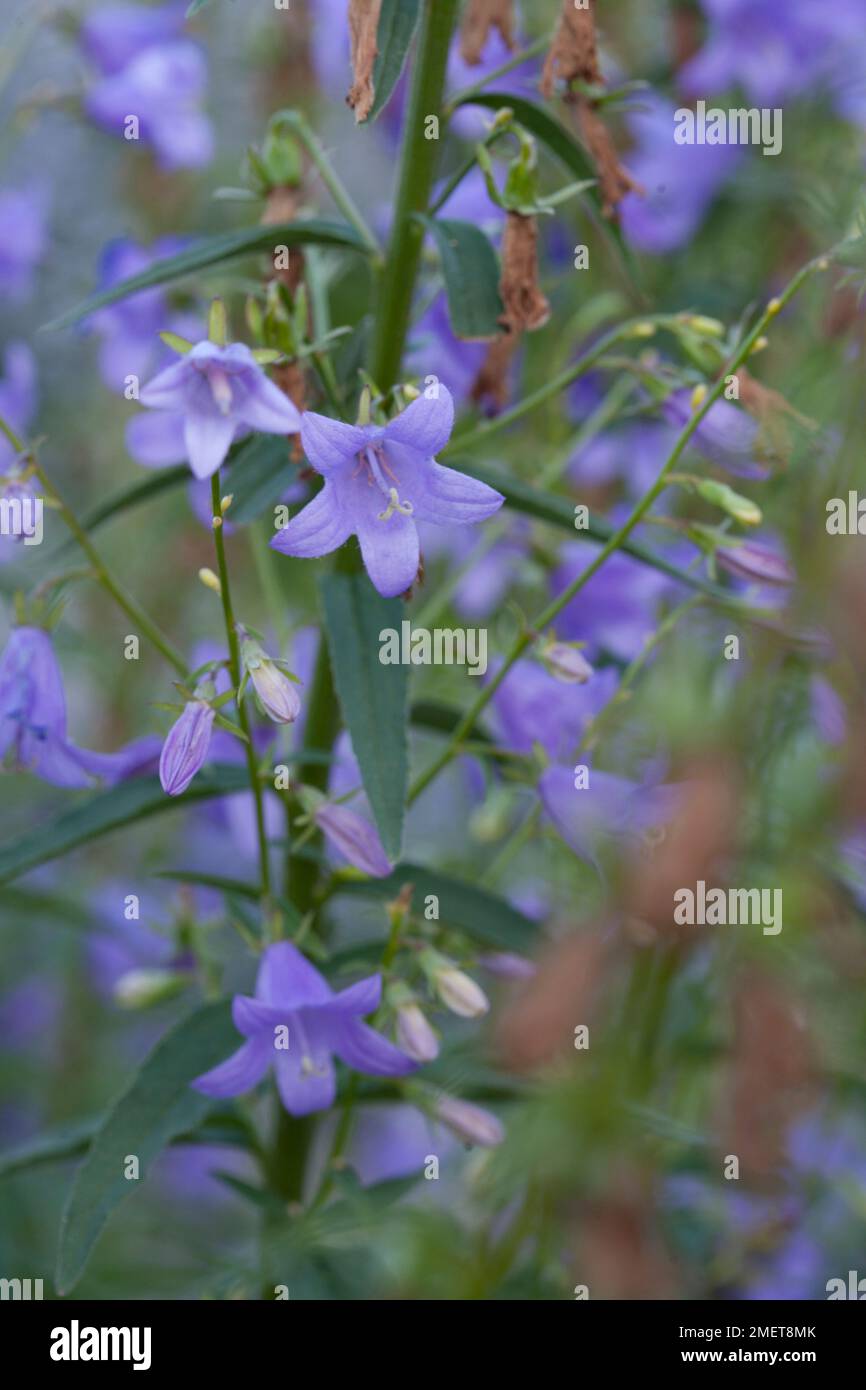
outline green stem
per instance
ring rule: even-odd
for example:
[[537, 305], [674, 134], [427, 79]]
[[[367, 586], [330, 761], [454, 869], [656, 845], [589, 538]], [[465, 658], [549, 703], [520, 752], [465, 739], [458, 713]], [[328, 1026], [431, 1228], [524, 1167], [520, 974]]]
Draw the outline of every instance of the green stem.
[[410, 805], [457, 753], [465, 737], [501, 685], [511, 668], [541, 632], [554, 620], [629, 537], [664, 489], [670, 472], [675, 468], [688, 443], [714, 403], [724, 392], [727, 380], [748, 358], [755, 344], [778, 314], [812, 275], [827, 266], [827, 257], [820, 257], [801, 268], [780, 296], [769, 304], [752, 329], [745, 337], [681, 432], [669, 456], [654, 483], [635, 505], [628, 517], [613, 534], [586, 568], [536, 618], [528, 629], [519, 635], [493, 679], [481, 691], [459, 723], [447, 745], [415, 782], [409, 793]]
[[[232, 604], [228, 568], [226, 560], [221, 502], [220, 473], [217, 469], [211, 481], [213, 527], [216, 555], [225, 628], [229, 653], [229, 670], [235, 693], [239, 691], [241, 680], [241, 670], [239, 642]], [[254, 801], [260, 864], [261, 895], [265, 909], [271, 896], [270, 871], [262, 791], [247, 710], [243, 700], [237, 696], [238, 721], [245, 736], [244, 743], [247, 765]]]
[[[90, 561], [94, 577], [164, 658], [182, 677], [187, 675], [187, 664], [182, 656], [139, 605], [110, 574], [104, 562], [70, 508], [40, 465], [34, 462], [34, 472], [39, 481], [46, 496], [50, 497], [73, 536]], [[14, 439], [7, 427], [0, 421], [7, 438]]]
[[291, 127], [305, 148], [335, 203], [346, 219], [357, 231], [377, 261], [382, 262], [382, 253], [378, 241], [330, 161], [322, 144], [301, 113], [295, 110], [283, 110], [274, 118]]
[[431, 116], [443, 121], [442, 98], [450, 44], [457, 13], [457, 0], [424, 0], [402, 149], [392, 232], [387, 257], [387, 270], [381, 282], [369, 373], [386, 396], [397, 380], [410, 322], [413, 296], [425, 231], [416, 216], [427, 212], [439, 151], [439, 139], [427, 139], [426, 122]]

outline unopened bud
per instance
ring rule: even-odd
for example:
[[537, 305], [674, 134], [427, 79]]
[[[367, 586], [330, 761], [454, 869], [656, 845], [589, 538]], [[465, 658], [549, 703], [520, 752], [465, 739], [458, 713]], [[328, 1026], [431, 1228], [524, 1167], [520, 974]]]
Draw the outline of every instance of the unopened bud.
[[551, 675], [562, 682], [570, 684], [582, 684], [587, 682], [595, 672], [576, 644], [563, 642], [552, 642], [542, 650], [542, 658]]
[[210, 568], [204, 567], [198, 570], [198, 577], [201, 583], [217, 594], [221, 594], [221, 587], [220, 582], [216, 574]]
[[743, 525], [750, 526], [760, 525], [762, 518], [761, 510], [753, 501], [740, 495], [723, 483], [708, 479], [700, 481], [696, 486], [697, 492], [704, 500], [720, 508]]
[[435, 1109], [436, 1117], [465, 1143], [486, 1147], [494, 1147], [504, 1140], [504, 1129], [498, 1118], [482, 1108], [468, 1102], [447, 1096], [441, 1096], [437, 1102]]
[[142, 968], [128, 971], [116, 983], [113, 991], [116, 1002], [125, 1009], [134, 1010], [146, 1008], [170, 998], [183, 991], [189, 985], [189, 977], [181, 971], [155, 968]]
[[438, 1040], [429, 1022], [417, 1003], [412, 1002], [402, 1005], [397, 1011], [396, 1036], [398, 1046], [412, 1059], [421, 1063], [433, 1061], [437, 1057], [439, 1050]]
[[478, 1017], [488, 1012], [489, 1002], [481, 987], [453, 962], [435, 952], [428, 952], [422, 962], [433, 988], [447, 1008], [459, 1016], [467, 1018]]
[[267, 717], [279, 724], [289, 724], [296, 720], [301, 708], [301, 702], [294, 683], [282, 669], [267, 655], [259, 644], [246, 636], [241, 644], [241, 658], [244, 669], [252, 681], [260, 707]]

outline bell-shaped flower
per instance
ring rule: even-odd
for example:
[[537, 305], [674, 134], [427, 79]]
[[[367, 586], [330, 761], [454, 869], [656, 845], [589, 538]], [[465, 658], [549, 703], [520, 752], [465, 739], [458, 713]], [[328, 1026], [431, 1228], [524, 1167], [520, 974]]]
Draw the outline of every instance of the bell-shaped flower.
[[361, 1020], [379, 1007], [382, 977], [374, 974], [335, 994], [322, 976], [292, 943], [280, 942], [268, 947], [261, 958], [254, 997], [238, 995], [233, 1000], [233, 1020], [246, 1041], [229, 1059], [193, 1081], [196, 1090], [218, 1099], [238, 1095], [256, 1087], [272, 1064], [281, 1101], [290, 1115], [299, 1116], [330, 1108], [336, 1095], [335, 1055], [346, 1065], [367, 1075], [399, 1077], [413, 1071], [416, 1063]]
[[209, 477], [221, 466], [236, 435], [246, 429], [276, 434], [296, 434], [301, 428], [301, 417], [296, 408], [263, 371], [246, 344], [234, 343], [224, 346], [205, 340], [197, 344], [177, 362], [162, 371], [141, 390], [140, 400], [143, 405], [168, 413], [174, 419], [182, 417], [186, 455], [194, 476], [200, 479]]
[[104, 754], [75, 747], [67, 737], [66, 703], [61, 672], [48, 634], [40, 628], [24, 625], [13, 629], [0, 659], [0, 759], [11, 754], [16, 766], [56, 786], [74, 788], [91, 786], [96, 776], [112, 784], [145, 770], [155, 759], [158, 741], [148, 738], [136, 740], [113, 754]]
[[163, 746], [159, 764], [159, 773], [162, 786], [167, 795], [176, 796], [183, 793], [201, 768], [209, 752], [215, 716], [215, 711], [206, 700], [197, 698], [187, 702], [182, 713], [170, 730]]
[[434, 455], [448, 443], [453, 424], [454, 404], [448, 389], [439, 384], [436, 398], [420, 397], [386, 425], [350, 425], [306, 411], [300, 435], [308, 462], [325, 478], [324, 487], [307, 506], [282, 529], [270, 544], [287, 555], [309, 558], [330, 553], [356, 533], [369, 577], [382, 596], [391, 597], [405, 592], [416, 579], [420, 556], [417, 522], [425, 521], [444, 526], [475, 524], [488, 518], [502, 506], [503, 496], [482, 482], [436, 463]]

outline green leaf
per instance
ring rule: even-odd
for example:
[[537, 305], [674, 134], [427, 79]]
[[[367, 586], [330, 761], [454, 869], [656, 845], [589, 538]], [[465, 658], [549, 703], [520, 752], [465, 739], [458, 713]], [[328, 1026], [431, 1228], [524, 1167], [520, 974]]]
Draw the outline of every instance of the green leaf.
[[451, 326], [456, 337], [468, 340], [487, 340], [497, 337], [502, 330], [499, 320], [504, 310], [499, 291], [500, 270], [495, 250], [483, 232], [474, 224], [461, 221], [424, 217], [419, 218], [433, 235], [439, 252], [446, 289]]
[[378, 52], [373, 72], [374, 101], [366, 123], [372, 123], [386, 106], [401, 75], [411, 43], [418, 25], [421, 8], [420, 0], [383, 0], [377, 32], [377, 44]]
[[46, 1134], [37, 1136], [0, 1154], [0, 1179], [49, 1163], [56, 1162], [79, 1156], [86, 1151], [101, 1123], [101, 1117], [92, 1117], [59, 1126]]
[[538, 925], [503, 899], [479, 887], [414, 864], [402, 864], [386, 879], [341, 881], [335, 889], [335, 895], [361, 895], [371, 897], [394, 898], [406, 882], [413, 885], [412, 906], [415, 913], [423, 913], [426, 897], [433, 894], [439, 898], [440, 922], [461, 931], [472, 940], [483, 946], [527, 954], [538, 943]]
[[53, 819], [27, 832], [0, 851], [0, 883], [5, 883], [30, 870], [121, 827], [201, 801], [247, 789], [249, 784], [245, 767], [226, 764], [217, 764], [200, 773], [181, 797], [170, 797], [165, 794], [157, 776], [140, 777], [74, 801]]
[[[565, 126], [541, 106], [526, 98], [507, 92], [488, 92], [469, 94], [459, 105], [480, 105], [495, 110], [510, 107], [516, 120], [535, 136], [580, 180], [596, 178], [596, 170], [587, 155]], [[633, 255], [616, 222], [603, 216], [601, 197], [596, 185], [588, 194], [600, 222], [615, 243], [632, 276], [637, 278], [637, 270]]]
[[233, 502], [228, 514], [229, 521], [239, 525], [255, 520], [275, 504], [290, 485], [297, 480], [298, 470], [289, 462], [289, 449], [285, 438], [271, 435], [254, 434], [242, 443], [231, 457], [223, 491], [233, 494]]
[[99, 309], [145, 289], [179, 280], [207, 268], [239, 257], [273, 249], [278, 244], [290, 246], [310, 244], [338, 246], [366, 253], [368, 249], [360, 236], [349, 224], [322, 219], [309, 219], [301, 221], [260, 226], [202, 238], [176, 255], [160, 259], [141, 272], [90, 298], [46, 325], [48, 331], [67, 327]]
[[181, 1022], [158, 1043], [115, 1104], [108, 1110], [76, 1175], [61, 1219], [56, 1276], [58, 1292], [65, 1295], [77, 1282], [110, 1215], [138, 1184], [124, 1176], [125, 1159], [131, 1154], [138, 1158], [140, 1179], [145, 1176], [153, 1160], [175, 1137], [195, 1127], [214, 1104], [211, 1099], [192, 1090], [190, 1082], [217, 1064], [238, 1047], [238, 1036], [231, 1019], [230, 1001], [206, 1004]]
[[404, 611], [400, 599], [385, 599], [378, 594], [365, 574], [336, 574], [324, 578], [322, 586], [325, 625], [337, 693], [370, 803], [387, 856], [394, 861], [400, 854], [408, 772], [407, 734], [408, 702], [408, 668], [401, 665], [383, 665], [379, 659], [381, 630], [389, 627], [399, 631]]

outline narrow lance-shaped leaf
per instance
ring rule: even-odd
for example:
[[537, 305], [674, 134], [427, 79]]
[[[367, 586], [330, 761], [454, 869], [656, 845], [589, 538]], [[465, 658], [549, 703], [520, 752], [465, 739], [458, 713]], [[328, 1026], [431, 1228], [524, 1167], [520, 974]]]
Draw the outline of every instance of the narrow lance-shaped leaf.
[[146, 269], [93, 296], [45, 326], [49, 330], [65, 328], [100, 309], [140, 291], [173, 282], [215, 265], [246, 255], [264, 251], [273, 251], [274, 247], [312, 244], [337, 246], [369, 254], [369, 249], [360, 236], [349, 224], [322, 219], [309, 219], [290, 223], [277, 223], [202, 238], [176, 255], [157, 260]]
[[52, 820], [26, 833], [0, 850], [0, 883], [5, 883], [27, 871], [61, 856], [112, 831], [133, 823], [204, 800], [249, 789], [246, 767], [217, 764], [201, 772], [183, 796], [172, 798], [165, 795], [157, 776], [140, 777], [80, 799], [76, 798]]
[[373, 79], [375, 96], [367, 122], [373, 122], [388, 103], [404, 68], [408, 52], [419, 22], [422, 0], [383, 0], [378, 26], [377, 39], [378, 53], [374, 68]]
[[472, 940], [482, 945], [504, 950], [527, 953], [533, 950], [538, 940], [538, 925], [505, 900], [473, 884], [467, 883], [414, 864], [402, 864], [388, 878], [340, 883], [336, 890], [336, 894], [356, 894], [393, 899], [406, 882], [413, 884], [413, 911], [423, 914], [426, 898], [433, 894], [437, 898], [441, 923], [462, 931]]
[[394, 861], [400, 854], [408, 772], [407, 736], [408, 702], [408, 669], [401, 665], [383, 665], [380, 661], [380, 632], [387, 628], [399, 629], [404, 611], [399, 600], [382, 598], [373, 588], [365, 574], [335, 574], [323, 580], [322, 591], [327, 638], [337, 693], [361, 772], [363, 782], [387, 856]]
[[455, 336], [469, 340], [488, 340], [501, 334], [500, 317], [504, 311], [499, 291], [500, 268], [495, 250], [483, 232], [473, 224], [463, 221], [424, 217], [420, 219], [434, 236], [439, 253], [448, 301], [450, 322]]
[[144, 1178], [153, 1160], [176, 1136], [196, 1127], [213, 1104], [212, 1100], [192, 1090], [190, 1083], [229, 1054], [238, 1042], [228, 1000], [203, 1006], [166, 1035], [144, 1062], [126, 1090], [106, 1114], [73, 1181], [61, 1221], [56, 1276], [57, 1290], [64, 1295], [76, 1284], [111, 1213], [139, 1184], [127, 1176], [126, 1166], [129, 1155], [137, 1159], [139, 1180]]

